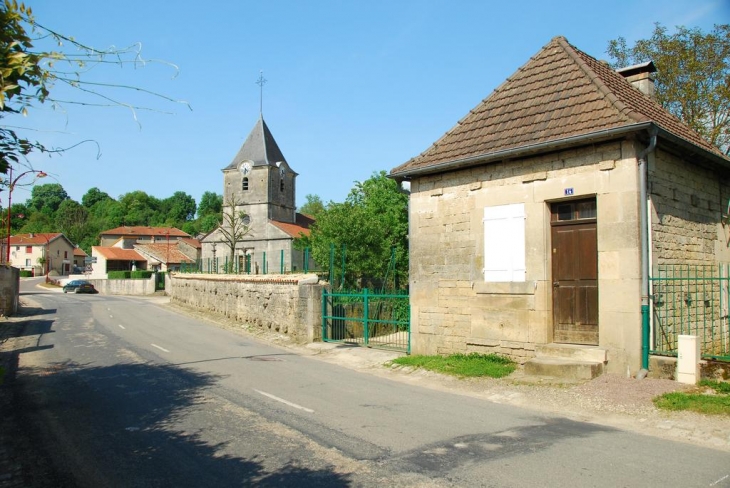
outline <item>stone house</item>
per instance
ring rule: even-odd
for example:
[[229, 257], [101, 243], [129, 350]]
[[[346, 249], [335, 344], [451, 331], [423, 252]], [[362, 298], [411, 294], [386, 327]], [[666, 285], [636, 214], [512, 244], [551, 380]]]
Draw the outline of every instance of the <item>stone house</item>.
[[123, 226], [100, 233], [101, 245], [92, 247], [92, 257], [96, 261], [92, 266], [92, 276], [97, 277], [105, 277], [109, 271], [148, 270], [158, 271], [179, 270], [183, 263], [193, 263], [200, 258], [200, 242], [181, 230], [169, 227], [129, 226]]
[[37, 276], [46, 274], [69, 275], [72, 269], [76, 247], [63, 233], [31, 233], [10, 236], [10, 265], [22, 270], [31, 271]]
[[[262, 116], [261, 116], [230, 164], [222, 170], [224, 179], [223, 198], [223, 213], [230, 215], [244, 213], [246, 219], [241, 223], [248, 231], [236, 244], [233, 254], [221, 228], [215, 229], [201, 239], [203, 261], [216, 259], [220, 267], [232, 259], [234, 269], [257, 274], [286, 273], [304, 269], [304, 253], [293, 248], [293, 241], [301, 235], [308, 235], [313, 219], [296, 211], [296, 178], [298, 174], [290, 167]], [[224, 218], [222, 225], [223, 229], [230, 229], [230, 222]]]
[[653, 98], [652, 63], [617, 71], [573, 46], [563, 37], [555, 37], [426, 151], [390, 171], [393, 178], [410, 182], [410, 274], [412, 353], [419, 354], [466, 352], [501, 353], [534, 365], [554, 354], [580, 359], [589, 365], [592, 376], [603, 371], [633, 375], [647, 367], [650, 274], [656, 265], [682, 263], [708, 264], [730, 261], [730, 230], [721, 223], [730, 195], [730, 159], [661, 107]]

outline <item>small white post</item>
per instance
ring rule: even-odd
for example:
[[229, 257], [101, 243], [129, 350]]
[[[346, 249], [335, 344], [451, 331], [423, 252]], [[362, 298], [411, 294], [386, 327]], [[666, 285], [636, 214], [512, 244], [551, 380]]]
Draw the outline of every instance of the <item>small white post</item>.
[[678, 335], [678, 342], [677, 381], [681, 383], [692, 384], [697, 384], [700, 379], [700, 344], [697, 336], [687, 335]]

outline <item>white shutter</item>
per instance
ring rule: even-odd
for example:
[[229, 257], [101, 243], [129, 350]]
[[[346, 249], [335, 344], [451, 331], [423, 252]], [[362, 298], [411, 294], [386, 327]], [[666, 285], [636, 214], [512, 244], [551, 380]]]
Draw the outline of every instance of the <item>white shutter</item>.
[[525, 254], [525, 217], [524, 204], [512, 204], [484, 208], [484, 278], [486, 282], [524, 282], [526, 277]]

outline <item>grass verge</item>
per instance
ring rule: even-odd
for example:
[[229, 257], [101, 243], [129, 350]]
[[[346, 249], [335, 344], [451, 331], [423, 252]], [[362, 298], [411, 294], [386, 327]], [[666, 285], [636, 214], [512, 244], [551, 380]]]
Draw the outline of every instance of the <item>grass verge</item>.
[[677, 392], [667, 393], [655, 398], [653, 401], [657, 408], [675, 411], [687, 410], [703, 414], [730, 416], [730, 383], [721, 382], [710, 380], [702, 380], [697, 391], [687, 392]]
[[512, 373], [518, 367], [514, 362], [505, 357], [494, 354], [487, 355], [475, 353], [469, 354], [455, 354], [447, 356], [427, 356], [417, 355], [401, 357], [391, 361], [395, 364], [419, 368], [460, 377], [483, 377], [502, 378]]

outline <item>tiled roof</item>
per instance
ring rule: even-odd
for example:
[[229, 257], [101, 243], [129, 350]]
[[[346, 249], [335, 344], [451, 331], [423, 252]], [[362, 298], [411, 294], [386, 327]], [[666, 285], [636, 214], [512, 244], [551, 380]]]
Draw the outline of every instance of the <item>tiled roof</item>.
[[88, 256], [87, 253], [80, 248], [76, 247], [78, 248], [74, 248], [73, 255], [76, 256], [80, 257], [84, 257]]
[[492, 154], [574, 138], [613, 129], [629, 128], [633, 125], [652, 122], [671, 134], [720, 157], [727, 159], [721, 152], [664, 109], [655, 101], [632, 86], [627, 80], [604, 63], [575, 48], [563, 37], [557, 37], [552, 40], [450, 130], [423, 153], [392, 170], [391, 175], [421, 170], [429, 167], [472, 158], [488, 158]]
[[192, 238], [183, 238], [178, 241], [183, 242], [194, 248], [199, 249], [203, 248], [202, 247], [200, 240], [190, 237]]
[[314, 219], [304, 214], [296, 213], [296, 223], [289, 223], [272, 220], [270, 220], [271, 224], [278, 228], [290, 236], [296, 238], [300, 237], [301, 235], [308, 236], [310, 235], [310, 231], [309, 227], [314, 223]]
[[190, 235], [176, 228], [170, 227], [129, 226], [123, 226], [101, 232], [100, 235], [127, 236], [144, 236], [167, 237], [169, 232], [169, 237], [181, 237], [190, 238]]
[[171, 242], [168, 247], [167, 243], [144, 244], [139, 244], [135, 245], [135, 250], [139, 251], [140, 253], [148, 255], [153, 258], [162, 263], [177, 264], [184, 262], [192, 262], [191, 258], [186, 255], [179, 250], [176, 243]]
[[261, 116], [257, 122], [244, 143], [241, 147], [231, 163], [224, 170], [237, 169], [240, 162], [247, 160], [252, 161], [254, 166], [270, 165], [274, 165], [278, 162], [286, 162], [284, 157], [268, 127]]
[[135, 261], [145, 261], [147, 260], [134, 250], [130, 249], [124, 249], [115, 247], [93, 246], [92, 249], [103, 256], [108, 260]]
[[50, 242], [63, 235], [62, 233], [34, 233], [32, 234], [21, 234], [10, 237], [10, 245], [22, 246], [45, 245]]

